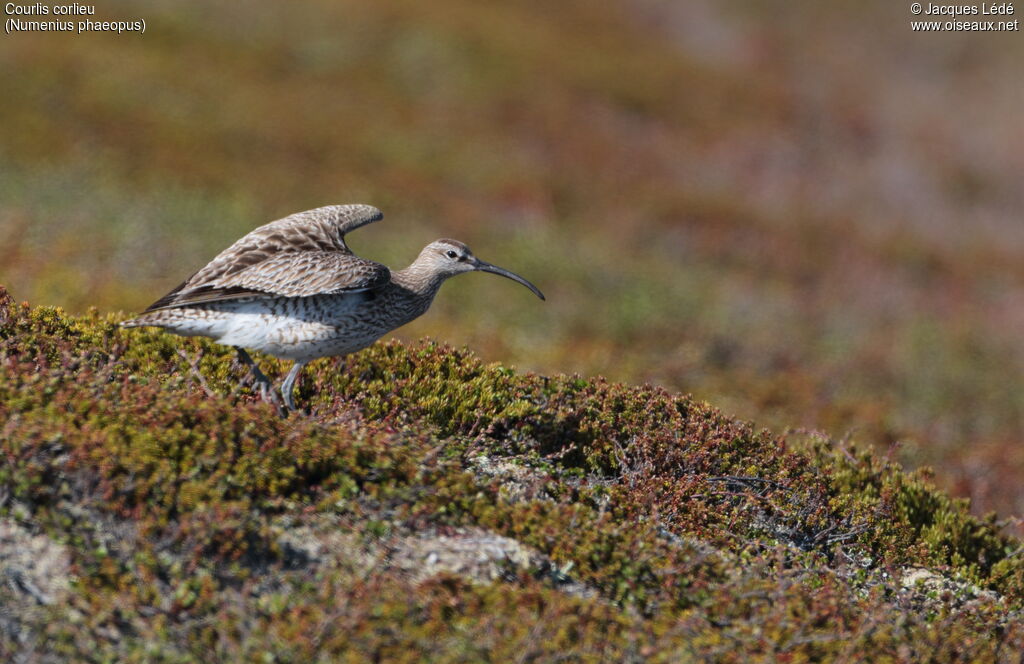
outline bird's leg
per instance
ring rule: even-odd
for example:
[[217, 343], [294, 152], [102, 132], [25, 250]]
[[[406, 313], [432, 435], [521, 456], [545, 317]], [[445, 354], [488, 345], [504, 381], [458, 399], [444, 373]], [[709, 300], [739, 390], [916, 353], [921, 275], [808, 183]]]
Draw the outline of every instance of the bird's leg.
[[198, 366], [203, 354], [201, 348], [195, 358], [190, 357], [184, 350], [178, 348], [177, 353], [181, 357], [188, 363], [192, 374], [208, 397], [215, 397], [216, 393], [209, 387]]
[[283, 382], [281, 390], [286, 408], [290, 411], [296, 411], [297, 409], [293, 400], [293, 396], [294, 384], [306, 362], [302, 362], [296, 361]]
[[245, 365], [247, 365], [252, 376], [255, 381], [259, 386], [261, 399], [266, 402], [273, 402], [272, 396], [272, 384], [269, 378], [263, 373], [255, 362], [243, 348], [236, 346], [235, 349], [238, 355], [238, 359]]

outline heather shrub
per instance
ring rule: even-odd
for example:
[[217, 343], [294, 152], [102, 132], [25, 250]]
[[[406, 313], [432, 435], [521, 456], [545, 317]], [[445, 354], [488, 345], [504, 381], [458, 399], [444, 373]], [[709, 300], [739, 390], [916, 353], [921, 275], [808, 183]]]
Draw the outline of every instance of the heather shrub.
[[[0, 526], [0, 556], [7, 560], [7, 611], [0, 616], [2, 650], [43, 660], [156, 661], [226, 660], [455, 661], [758, 661], [846, 659], [878, 661], [1008, 661], [1024, 644], [1021, 544], [928, 482], [865, 449], [815, 436], [776, 437], [689, 397], [591, 378], [522, 374], [434, 342], [378, 344], [358, 354], [311, 364], [298, 397], [309, 411], [283, 418], [245, 386], [230, 349], [147, 330], [120, 331], [114, 315], [67, 316], [58, 310], [20, 306], [0, 292]], [[61, 581], [41, 591], [42, 561], [60, 561]], [[10, 552], [30, 545], [43, 554], [21, 560]], [[280, 377], [283, 364], [261, 357], [267, 373]]]

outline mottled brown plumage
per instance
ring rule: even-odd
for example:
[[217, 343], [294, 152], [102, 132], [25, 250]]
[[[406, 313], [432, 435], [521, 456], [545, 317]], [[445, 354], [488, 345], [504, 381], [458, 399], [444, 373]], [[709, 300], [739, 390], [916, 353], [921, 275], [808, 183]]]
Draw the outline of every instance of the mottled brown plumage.
[[301, 212], [257, 228], [230, 246], [187, 280], [155, 302], [141, 315], [122, 324], [127, 327], [156, 326], [184, 336], [207, 336], [238, 349], [240, 357], [252, 368], [267, 399], [269, 383], [243, 349], [251, 348], [296, 362], [281, 388], [286, 407], [294, 411], [292, 395], [294, 381], [305, 364], [315, 358], [352, 352], [370, 345], [382, 335], [418, 317], [427, 310], [443, 281], [461, 272], [482, 271], [496, 273], [519, 282], [544, 299], [540, 290], [518, 275], [475, 258], [463, 242], [440, 239], [424, 247], [416, 261], [407, 268], [393, 273], [384, 265], [355, 256], [344, 242], [346, 233], [383, 218], [380, 211], [368, 205], [338, 205]]
[[224, 250], [208, 264], [148, 308], [146, 312], [197, 303], [235, 299], [248, 295], [257, 296], [276, 295], [295, 297], [358, 291], [375, 288], [388, 282], [391, 273], [386, 266], [356, 257], [344, 242], [344, 234], [383, 218], [378, 208], [366, 205], [342, 205], [324, 207], [297, 213], [257, 228]]

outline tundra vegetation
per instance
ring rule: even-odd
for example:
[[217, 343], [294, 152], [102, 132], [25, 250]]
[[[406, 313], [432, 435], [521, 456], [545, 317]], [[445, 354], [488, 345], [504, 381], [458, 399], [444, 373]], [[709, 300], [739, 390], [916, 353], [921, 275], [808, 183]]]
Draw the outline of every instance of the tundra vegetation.
[[[724, 415], [707, 403], [649, 386], [637, 387], [574, 376], [525, 374], [435, 342], [385, 342], [348, 357], [315, 361], [300, 392], [311, 411], [284, 418], [236, 379], [242, 371], [229, 348], [149, 330], [121, 330], [114, 315], [69, 316], [58, 309], [19, 304], [0, 290], [0, 552], [0, 651], [20, 661], [424, 661], [451, 662], [503, 661], [1015, 661], [1024, 647], [1024, 558], [1021, 543], [932, 485], [925, 473], [908, 471], [868, 450], [813, 434], [779, 436]], [[262, 357], [263, 368], [279, 379], [286, 364]]]
[[1024, 44], [1016, 33], [913, 35], [908, 11], [884, 0], [849, 3], [686, 0], [468, 1], [250, 0], [243, 11], [229, 2], [124, 0], [96, 10], [93, 20], [147, 20], [146, 34], [19, 34], [1, 41], [0, 150], [0, 281], [19, 298], [81, 314], [89, 308], [136, 313], [252, 228], [298, 210], [334, 203], [369, 203], [385, 211], [385, 221], [352, 237], [356, 253], [401, 268], [431, 239], [457, 237], [485, 258], [528, 274], [550, 298], [542, 308], [493, 279], [471, 279], [449, 284], [427, 317], [401, 333], [406, 341], [427, 335], [528, 370], [596, 375], [688, 393], [778, 433], [806, 427], [873, 446], [909, 467], [933, 466], [938, 484], [985, 514], [1024, 515], [1024, 242], [1019, 83]]

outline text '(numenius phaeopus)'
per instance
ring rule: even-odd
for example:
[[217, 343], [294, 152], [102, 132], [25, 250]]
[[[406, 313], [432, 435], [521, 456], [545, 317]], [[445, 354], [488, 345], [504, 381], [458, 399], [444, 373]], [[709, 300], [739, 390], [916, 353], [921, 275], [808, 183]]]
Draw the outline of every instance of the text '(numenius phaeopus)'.
[[[110, 21], [87, 18], [96, 16], [96, 6], [77, 3], [62, 4], [50, 6], [42, 3], [22, 4], [9, 2], [4, 4], [4, 12], [8, 17], [5, 22], [5, 30], [7, 34], [22, 32], [67, 32], [80, 34], [90, 32], [145, 32], [146, 24], [145, 19], [119, 20]], [[79, 20], [68, 20], [74, 16]]]

